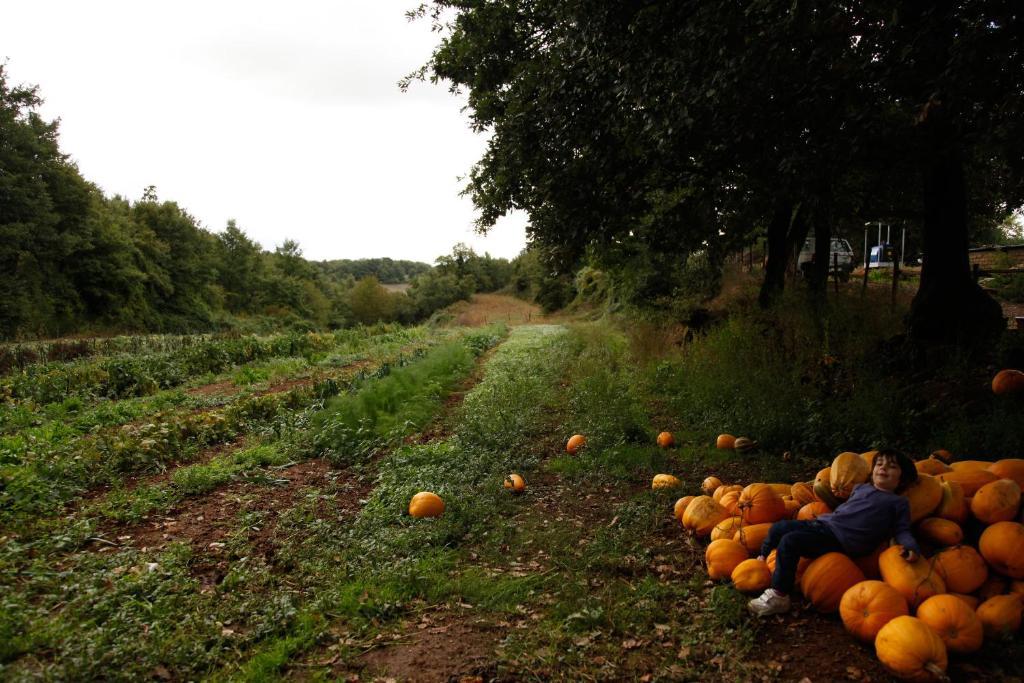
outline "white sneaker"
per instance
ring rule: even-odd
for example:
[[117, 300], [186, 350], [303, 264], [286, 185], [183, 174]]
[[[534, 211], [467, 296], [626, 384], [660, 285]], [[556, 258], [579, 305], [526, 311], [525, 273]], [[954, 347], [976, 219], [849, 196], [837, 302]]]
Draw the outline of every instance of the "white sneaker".
[[749, 601], [748, 606], [749, 611], [760, 617], [784, 613], [790, 609], [791, 605], [791, 601], [789, 596], [779, 593], [772, 588], [768, 588], [759, 597]]

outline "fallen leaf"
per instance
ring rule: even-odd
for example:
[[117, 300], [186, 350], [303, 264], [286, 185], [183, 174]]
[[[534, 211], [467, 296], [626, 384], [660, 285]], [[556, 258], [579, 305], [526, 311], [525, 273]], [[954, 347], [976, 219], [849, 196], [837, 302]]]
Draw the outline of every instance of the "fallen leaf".
[[680, 659], [687, 659], [690, 657], [692, 650], [690, 646], [682, 646], [676, 656]]
[[157, 665], [152, 671], [152, 675], [161, 679], [166, 680], [170, 680], [172, 677], [169, 671], [165, 666], [161, 665]]
[[628, 639], [623, 641], [621, 645], [622, 649], [626, 650], [630, 650], [639, 648], [644, 645], [644, 641], [636, 639]]

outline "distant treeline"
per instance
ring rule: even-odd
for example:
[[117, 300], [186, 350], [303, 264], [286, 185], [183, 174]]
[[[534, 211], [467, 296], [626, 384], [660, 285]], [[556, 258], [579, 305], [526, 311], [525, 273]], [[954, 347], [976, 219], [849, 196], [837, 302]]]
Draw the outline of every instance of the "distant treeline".
[[[46, 122], [34, 111], [40, 102], [36, 87], [9, 86], [0, 64], [0, 339], [24, 339], [79, 334], [123, 332], [189, 332], [229, 329], [258, 332], [276, 329], [327, 329], [380, 321], [414, 322], [426, 318], [440, 308], [479, 291], [495, 291], [509, 286], [514, 270], [521, 276], [516, 292], [533, 294], [527, 277], [507, 260], [480, 256], [461, 243], [434, 265], [389, 259], [306, 261], [297, 242], [286, 240], [272, 251], [265, 250], [232, 221], [219, 234], [207, 230], [174, 201], [160, 201], [151, 186], [138, 201], [103, 195], [58, 148], [58, 122]], [[411, 282], [407, 294], [387, 292], [380, 283]]]
[[375, 277], [381, 284], [392, 284], [409, 283], [416, 277], [429, 271], [432, 267], [426, 263], [404, 260], [395, 260], [385, 257], [381, 258], [361, 259], [355, 260], [345, 259], [317, 262], [316, 265], [329, 277], [336, 279], [344, 279], [350, 277], [357, 280], [370, 276]]

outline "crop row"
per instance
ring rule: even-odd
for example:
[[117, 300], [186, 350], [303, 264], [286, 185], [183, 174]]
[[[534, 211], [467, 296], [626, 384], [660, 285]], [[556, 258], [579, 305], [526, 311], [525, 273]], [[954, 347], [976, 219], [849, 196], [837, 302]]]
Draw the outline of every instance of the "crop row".
[[[335, 341], [323, 351], [311, 352], [300, 358], [276, 353], [288, 354], [293, 347], [261, 347], [258, 351], [234, 349], [232, 353], [215, 358], [168, 364], [156, 356], [120, 357], [97, 361], [52, 366], [49, 373], [39, 374], [44, 365], [5, 379], [9, 384], [16, 379], [24, 385], [19, 393], [34, 392], [40, 400], [33, 397], [13, 398], [10, 386], [4, 401], [4, 381], [0, 379], [0, 435], [20, 432], [56, 421], [72, 424], [80, 431], [111, 424], [123, 413], [129, 419], [139, 419], [145, 416], [147, 408], [124, 402], [131, 399], [166, 406], [165, 397], [175, 403], [186, 402], [183, 394], [171, 395], [173, 389], [221, 379], [240, 380], [244, 383], [261, 379], [258, 363], [280, 363], [286, 359], [330, 367], [339, 367], [361, 359], [365, 353], [389, 345], [396, 345], [429, 337], [434, 333], [424, 328], [393, 329], [389, 328], [362, 328], [361, 335], [351, 331], [335, 336]], [[63, 380], [72, 389], [57, 398], [55, 385]], [[116, 382], [123, 390], [115, 391], [109, 382], [114, 375], [122, 378]], [[41, 382], [37, 389], [25, 388], [30, 380]], [[130, 390], [124, 378], [129, 376], [134, 378]], [[314, 346], [326, 346], [321, 338]], [[244, 359], [254, 355], [258, 356], [249, 362]]]
[[411, 357], [419, 356], [430, 342], [420, 341], [413, 347], [387, 353], [355, 371], [350, 368], [312, 384], [273, 394], [249, 395], [222, 408], [203, 412], [189, 412], [166, 415], [147, 423], [124, 425], [46, 452], [30, 453], [28, 459], [0, 468], [0, 519], [5, 522], [56, 510], [63, 504], [90, 488], [119, 481], [126, 474], [160, 471], [172, 464], [190, 461], [203, 449], [232, 440], [274, 420], [278, 416], [361, 385], [366, 379], [386, 376], [394, 366], [406, 364]]
[[172, 351], [139, 355], [121, 354], [107, 358], [77, 361], [68, 363], [49, 363], [30, 366], [0, 379], [0, 400], [8, 404], [29, 401], [43, 405], [62, 401], [73, 396], [119, 399], [147, 395], [182, 384], [197, 376], [221, 372], [229, 367], [281, 356], [312, 358], [344, 345], [377, 338], [384, 334], [401, 335], [409, 333], [396, 326], [384, 327], [378, 326], [327, 333], [288, 334], [262, 338], [254, 336], [212, 339]]
[[104, 338], [63, 339], [0, 344], [0, 375], [23, 369], [33, 365], [50, 362], [66, 362], [82, 358], [126, 353], [137, 354], [173, 351], [205, 343], [212, 339], [232, 338], [238, 335], [226, 334], [159, 335], [122, 335]]

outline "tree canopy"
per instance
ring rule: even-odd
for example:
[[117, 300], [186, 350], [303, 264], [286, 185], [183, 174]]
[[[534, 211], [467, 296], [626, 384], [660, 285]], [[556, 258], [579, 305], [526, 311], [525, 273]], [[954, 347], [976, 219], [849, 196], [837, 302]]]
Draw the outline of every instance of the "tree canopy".
[[916, 325], [923, 338], [978, 326], [980, 313], [993, 325], [992, 303], [970, 282], [965, 260], [969, 225], [998, 223], [1022, 203], [1021, 111], [1024, 69], [1019, 10], [1010, 2], [911, 3], [894, 10], [891, 4], [771, 1], [754, 3], [636, 0], [439, 0], [413, 14], [432, 18], [443, 38], [419, 76], [450, 83], [453, 90], [466, 90], [473, 127], [491, 133], [484, 156], [471, 169], [467, 190], [479, 210], [479, 229], [486, 230], [512, 208], [530, 212], [530, 239], [567, 263], [587, 251], [614, 255], [629, 247], [684, 254], [699, 249], [719, 254], [746, 242], [752, 233], [767, 234], [770, 254], [762, 302], [771, 303], [791, 250], [811, 228], [824, 241], [844, 223], [895, 217], [921, 226], [926, 257], [914, 319], [955, 324]]

